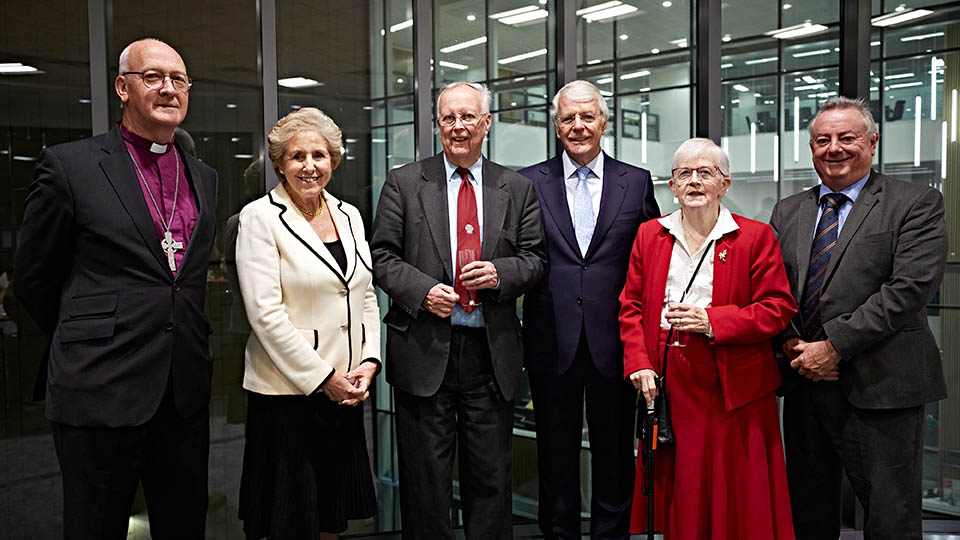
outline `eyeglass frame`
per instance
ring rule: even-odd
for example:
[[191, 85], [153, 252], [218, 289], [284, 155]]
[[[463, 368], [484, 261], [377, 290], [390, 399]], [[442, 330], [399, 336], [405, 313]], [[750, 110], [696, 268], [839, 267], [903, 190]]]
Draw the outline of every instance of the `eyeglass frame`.
[[[170, 80], [171, 86], [175, 92], [184, 94], [189, 93], [193, 83], [192, 78], [184, 74], [181, 75], [186, 79], [187, 88], [184, 90], [177, 89], [173, 76], [178, 74], [168, 75], [155, 70], [148, 70], [146, 71], [130, 71], [122, 72], [120, 76], [134, 75], [138, 75], [145, 87], [150, 90], [156, 90], [160, 89], [166, 84], [167, 80]], [[162, 76], [161, 83], [155, 87], [148, 86], [145, 75], [149, 73], [155, 73]]]
[[[602, 112], [598, 113], [574, 113], [573, 115], [569, 115], [562, 118], [558, 117], [556, 119], [557, 124], [566, 127], [570, 127], [575, 125], [577, 119], [579, 118], [581, 122], [586, 125], [593, 125], [603, 118]], [[583, 115], [593, 116], [592, 120], [588, 121], [584, 119]], [[564, 122], [568, 120], [568, 124]]]
[[[475, 125], [481, 121], [481, 119], [484, 115], [490, 113], [478, 113], [469, 112], [462, 114], [450, 114], [438, 117], [437, 122], [440, 126], [447, 127], [455, 126], [458, 119], [464, 126], [471, 126]], [[476, 118], [468, 121], [463, 117], [467, 115], [472, 115]], [[449, 121], [450, 117], [454, 120]], [[446, 124], [445, 120], [450, 122]]]
[[[720, 180], [729, 176], [722, 171], [716, 164], [711, 166], [700, 166], [695, 168], [689, 167], [680, 167], [671, 169], [671, 178], [679, 182], [687, 183], [693, 179], [693, 174], [696, 173], [698, 180], [699, 178], [702, 182], [704, 179], [700, 172], [701, 169], [715, 170], [719, 175]], [[689, 170], [691, 173], [690, 177], [686, 180], [677, 177], [676, 171]]]

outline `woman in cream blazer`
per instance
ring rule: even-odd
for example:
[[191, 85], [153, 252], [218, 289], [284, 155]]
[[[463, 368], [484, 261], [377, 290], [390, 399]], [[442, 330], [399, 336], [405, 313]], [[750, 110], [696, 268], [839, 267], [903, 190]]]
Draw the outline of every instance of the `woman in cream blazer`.
[[359, 210], [324, 191], [341, 155], [341, 133], [331, 119], [315, 108], [303, 108], [280, 120], [268, 135], [270, 159], [283, 182], [265, 196], [247, 205], [240, 213], [236, 257], [241, 292], [252, 331], [245, 349], [244, 387], [248, 392], [248, 415], [239, 511], [248, 538], [334, 538], [347, 527], [347, 520], [370, 517], [378, 510], [366, 448], [361, 402], [369, 395], [368, 388], [380, 366], [380, 326], [378, 305], [372, 282], [371, 259]]

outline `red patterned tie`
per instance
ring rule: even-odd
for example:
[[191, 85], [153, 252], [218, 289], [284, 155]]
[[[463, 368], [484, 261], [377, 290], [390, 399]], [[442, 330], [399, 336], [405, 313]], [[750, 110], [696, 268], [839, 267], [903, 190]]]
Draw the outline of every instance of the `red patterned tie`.
[[[468, 169], [459, 166], [456, 171], [462, 179], [458, 195], [457, 214], [457, 253], [463, 250], [471, 249], [479, 261], [481, 246], [476, 199], [474, 189], [468, 177]], [[453, 260], [456, 275], [454, 287], [459, 296], [459, 303], [466, 313], [471, 314], [477, 306], [469, 304], [471, 300], [476, 301], [476, 291], [468, 291], [460, 280], [461, 267], [458, 260]]]

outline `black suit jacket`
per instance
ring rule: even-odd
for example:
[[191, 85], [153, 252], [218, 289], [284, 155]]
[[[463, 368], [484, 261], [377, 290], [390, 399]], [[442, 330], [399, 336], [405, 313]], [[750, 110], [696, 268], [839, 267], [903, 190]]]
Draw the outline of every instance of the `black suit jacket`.
[[[826, 271], [820, 302], [825, 333], [842, 357], [839, 367], [839, 381], [849, 402], [859, 408], [899, 408], [915, 406], [947, 397], [940, 352], [927, 322], [926, 305], [935, 295], [943, 277], [948, 246], [943, 200], [938, 190], [888, 177], [873, 171], [858, 197], [841, 230]], [[793, 295], [799, 302], [805, 288], [816, 220], [819, 209], [819, 190], [818, 186], [782, 200], [773, 209], [771, 224], [777, 233]], [[781, 358], [785, 394], [799, 384], [815, 384], [801, 377]], [[793, 336], [803, 336], [799, 314], [781, 336], [781, 341]]]
[[209, 402], [212, 368], [209, 344], [210, 325], [203, 313], [208, 260], [214, 237], [218, 182], [216, 172], [181, 150], [200, 213], [175, 279], [170, 271], [131, 160], [117, 127], [103, 135], [47, 148], [41, 153], [27, 199], [17, 247], [14, 288], [18, 299], [51, 342], [46, 357], [46, 414], [51, 421], [80, 426], [126, 426], [143, 424], [157, 410], [171, 374], [176, 405], [184, 416], [200, 410]]
[[[374, 221], [371, 248], [376, 282], [393, 300], [384, 320], [387, 327], [386, 377], [389, 383], [416, 396], [432, 396], [441, 384], [449, 356], [451, 325], [449, 318], [441, 318], [422, 308], [421, 302], [436, 283], [453, 284], [454, 276], [450, 250], [446, 175], [442, 153], [391, 171], [385, 181]], [[481, 258], [496, 265], [500, 281], [499, 289], [482, 289], [479, 294], [494, 372], [501, 394], [507, 401], [512, 399], [520, 382], [523, 355], [520, 322], [516, 314], [516, 299], [538, 281], [543, 274], [545, 260], [540, 210], [536, 195], [530, 181], [516, 173], [484, 158], [482, 166], [483, 212], [484, 219]]]
[[621, 376], [623, 371], [623, 347], [620, 339], [618, 315], [620, 308], [619, 296], [625, 283], [630, 253], [639, 225], [660, 215], [649, 172], [604, 155], [603, 178], [600, 207], [592, 240], [585, 256], [581, 254], [576, 238], [566, 194], [562, 155], [518, 171], [533, 181], [543, 211], [548, 263], [545, 278], [524, 297], [525, 361], [528, 369], [562, 374], [571, 366], [583, 326], [592, 358], [599, 371], [609, 377]]

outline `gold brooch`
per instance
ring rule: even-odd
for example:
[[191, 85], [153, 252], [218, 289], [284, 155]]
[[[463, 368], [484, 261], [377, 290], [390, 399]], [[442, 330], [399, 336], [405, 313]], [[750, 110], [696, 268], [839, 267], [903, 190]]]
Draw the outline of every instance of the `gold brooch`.
[[725, 249], [719, 253], [718, 257], [720, 260], [720, 261], [725, 263], [726, 261], [727, 250]]

